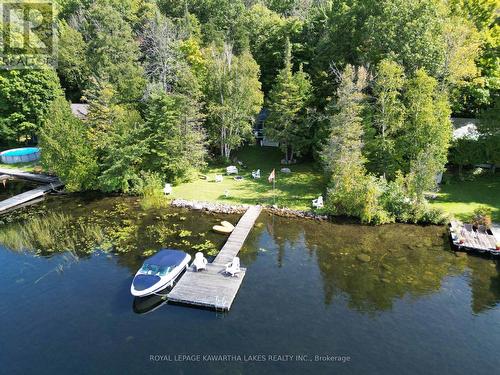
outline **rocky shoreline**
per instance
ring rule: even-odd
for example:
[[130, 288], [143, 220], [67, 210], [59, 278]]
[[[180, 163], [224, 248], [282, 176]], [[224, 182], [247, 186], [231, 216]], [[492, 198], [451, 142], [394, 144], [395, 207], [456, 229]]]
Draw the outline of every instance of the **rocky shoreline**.
[[[233, 214], [242, 214], [251, 206], [247, 205], [233, 205], [211, 202], [193, 201], [182, 199], [175, 199], [171, 202], [171, 206], [179, 208], [184, 208], [214, 213]], [[272, 214], [279, 216], [293, 218], [299, 218], [319, 220], [328, 220], [328, 216], [317, 214], [311, 211], [306, 211], [294, 210], [287, 208], [281, 208], [274, 206], [263, 206], [264, 210]]]

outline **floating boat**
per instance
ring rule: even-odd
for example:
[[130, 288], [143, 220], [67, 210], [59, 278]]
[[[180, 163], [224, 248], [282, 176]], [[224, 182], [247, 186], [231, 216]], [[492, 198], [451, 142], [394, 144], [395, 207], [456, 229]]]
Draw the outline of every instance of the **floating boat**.
[[226, 221], [222, 221], [221, 224], [222, 225], [217, 225], [213, 226], [213, 230], [218, 233], [225, 234], [229, 234], [234, 230], [234, 226], [230, 223]]
[[162, 249], [150, 258], [146, 259], [142, 266], [136, 274], [132, 282], [131, 289], [131, 295], [138, 297], [142, 297], [157, 293], [169, 286], [173, 286], [175, 280], [183, 270], [187, 269], [191, 256], [180, 250]]

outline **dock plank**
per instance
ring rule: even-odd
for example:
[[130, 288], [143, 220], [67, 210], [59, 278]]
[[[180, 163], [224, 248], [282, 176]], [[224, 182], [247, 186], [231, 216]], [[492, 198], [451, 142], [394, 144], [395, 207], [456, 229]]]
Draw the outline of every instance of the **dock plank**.
[[190, 269], [185, 273], [173, 289], [168, 295], [169, 301], [177, 303], [187, 304], [221, 310], [229, 310], [234, 300], [245, 275], [246, 270], [242, 269], [242, 271], [237, 277], [232, 277], [224, 274], [225, 267], [212, 264], [207, 264], [207, 269], [197, 272]]
[[220, 310], [230, 310], [232, 304], [240, 287], [247, 270], [242, 268], [242, 272], [236, 277], [232, 277], [224, 274], [226, 264], [232, 261], [234, 257], [238, 254], [262, 209], [262, 206], [251, 206], [240, 219], [238, 223], [225, 244], [215, 259], [212, 263], [207, 264], [207, 269], [199, 272], [195, 272], [190, 269], [184, 274], [168, 295], [168, 299], [172, 302], [205, 307]]
[[54, 182], [49, 184], [43, 185], [36, 188], [7, 199], [0, 202], [0, 213], [4, 212], [15, 207], [26, 203], [30, 201], [43, 196], [49, 192], [64, 185], [60, 182]]
[[462, 224], [458, 222], [453, 221], [450, 222], [451, 230], [458, 234], [462, 242], [455, 244], [460, 248], [464, 248], [470, 250], [475, 250], [481, 252], [496, 252], [496, 241], [494, 236], [488, 233], [482, 233], [475, 230], [466, 230]]

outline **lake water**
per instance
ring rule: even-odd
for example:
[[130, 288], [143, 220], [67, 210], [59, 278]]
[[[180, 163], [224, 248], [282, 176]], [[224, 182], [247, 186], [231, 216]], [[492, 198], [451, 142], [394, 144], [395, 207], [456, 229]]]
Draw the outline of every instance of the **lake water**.
[[[173, 209], [144, 211], [134, 198], [71, 197], [50, 197], [45, 203], [0, 218], [0, 281], [2, 302], [0, 306], [0, 372], [7, 374], [99, 373], [112, 374], [278, 374], [493, 374], [500, 368], [500, 267], [496, 261], [470, 256], [457, 256], [451, 252], [443, 228], [402, 225], [375, 227], [285, 219], [262, 214], [240, 254], [247, 273], [230, 312], [226, 314], [164, 303], [159, 297], [135, 301], [128, 291], [132, 278], [145, 257], [161, 247], [173, 246], [194, 253], [193, 246], [213, 255], [226, 239], [209, 231], [223, 217]], [[223, 216], [234, 223], [236, 216]], [[228, 355], [217, 358], [206, 355]]]

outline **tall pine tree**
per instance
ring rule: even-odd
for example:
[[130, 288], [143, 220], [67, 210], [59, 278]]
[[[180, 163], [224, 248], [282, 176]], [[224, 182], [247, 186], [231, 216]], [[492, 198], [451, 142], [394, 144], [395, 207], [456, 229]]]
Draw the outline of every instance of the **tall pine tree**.
[[279, 73], [276, 79], [276, 83], [271, 90], [269, 97], [269, 106], [270, 114], [266, 124], [265, 132], [266, 136], [280, 143], [280, 147], [285, 154], [285, 163], [292, 163], [295, 155], [299, 155], [310, 143], [311, 138], [309, 133], [308, 124], [306, 117], [308, 104], [312, 94], [312, 87], [307, 73], [303, 72], [302, 67], [296, 73], [292, 73], [291, 48], [290, 40], [286, 40], [284, 67]]

